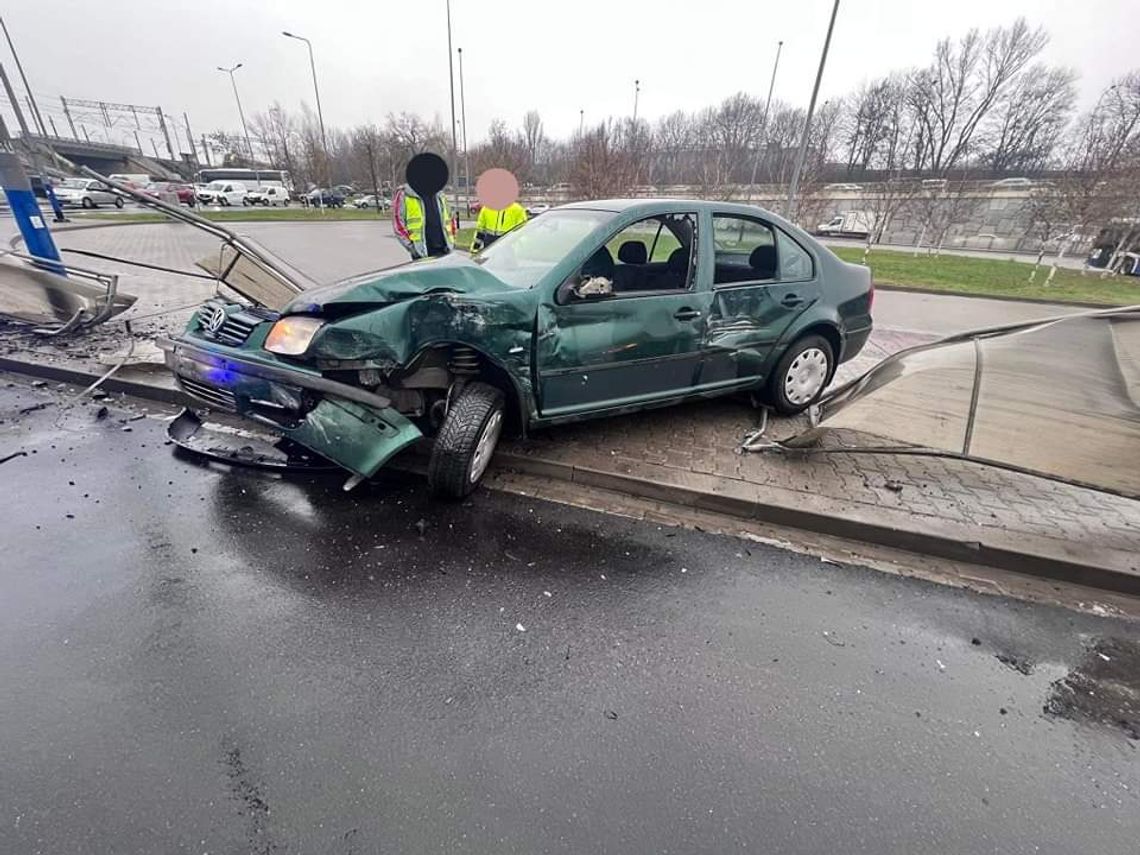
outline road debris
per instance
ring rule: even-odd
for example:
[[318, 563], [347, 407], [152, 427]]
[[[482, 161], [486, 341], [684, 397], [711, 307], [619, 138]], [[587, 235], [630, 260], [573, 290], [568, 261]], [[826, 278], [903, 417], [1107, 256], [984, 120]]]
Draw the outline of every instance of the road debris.
[[1015, 671], [1027, 676], [1033, 673], [1034, 664], [1027, 659], [1011, 654], [999, 653], [994, 655], [1000, 662]]
[[605, 710], [604, 712], [605, 718], [616, 721], [619, 717], [617, 712], [612, 710]]
[[517, 623], [515, 629], [520, 632], [526, 632], [526, 627], [521, 623]]
[[830, 644], [837, 647], [845, 647], [846, 643], [838, 638], [832, 633], [828, 631], [823, 631], [822, 634], [826, 641]]

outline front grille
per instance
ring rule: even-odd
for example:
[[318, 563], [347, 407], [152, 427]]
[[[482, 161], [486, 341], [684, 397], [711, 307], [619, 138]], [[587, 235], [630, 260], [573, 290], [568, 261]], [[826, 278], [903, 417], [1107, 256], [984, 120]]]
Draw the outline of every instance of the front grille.
[[221, 327], [215, 332], [211, 332], [205, 329], [200, 330], [202, 334], [228, 346], [241, 346], [260, 323], [267, 320], [273, 320], [277, 319], [277, 313], [262, 309], [258, 307], [249, 307], [229, 314]]
[[203, 383], [183, 377], [179, 377], [178, 381], [183, 390], [188, 394], [203, 401], [212, 406], [233, 411], [237, 409], [236, 399], [233, 393], [228, 390]]

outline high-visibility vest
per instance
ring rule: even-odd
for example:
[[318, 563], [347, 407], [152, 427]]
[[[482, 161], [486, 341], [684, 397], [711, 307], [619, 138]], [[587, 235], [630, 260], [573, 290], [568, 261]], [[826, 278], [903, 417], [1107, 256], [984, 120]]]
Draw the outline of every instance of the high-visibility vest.
[[498, 210], [482, 207], [476, 220], [475, 234], [472, 244], [472, 252], [488, 245], [499, 237], [525, 223], [528, 219], [526, 211], [517, 201], [504, 209]]
[[[427, 255], [426, 241], [424, 235], [424, 201], [412, 190], [406, 186], [398, 191], [393, 206], [393, 228], [402, 245], [410, 252], [422, 257]], [[446, 243], [449, 248], [453, 247], [454, 233], [446, 198], [442, 193], [436, 193], [436, 200], [439, 206], [440, 216]]]

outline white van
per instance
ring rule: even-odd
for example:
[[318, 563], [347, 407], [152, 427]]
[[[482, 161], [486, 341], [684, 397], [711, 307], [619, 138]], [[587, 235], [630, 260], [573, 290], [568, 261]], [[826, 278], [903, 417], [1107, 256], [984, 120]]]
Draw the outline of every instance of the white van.
[[248, 205], [277, 206], [288, 206], [290, 200], [288, 191], [281, 185], [262, 185], [261, 187], [248, 191], [243, 202]]
[[198, 192], [199, 204], [227, 206], [244, 204], [247, 191], [245, 184], [237, 182], [220, 180], [210, 182], [206, 187]]

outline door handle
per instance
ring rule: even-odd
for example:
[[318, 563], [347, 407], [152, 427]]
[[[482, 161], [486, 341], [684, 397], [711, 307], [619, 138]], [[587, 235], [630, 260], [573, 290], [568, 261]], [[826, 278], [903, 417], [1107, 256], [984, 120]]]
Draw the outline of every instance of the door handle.
[[800, 305], [805, 301], [794, 294], [786, 294], [782, 300], [782, 305], [789, 308], [795, 307]]
[[686, 307], [680, 309], [674, 314], [674, 318], [680, 321], [694, 320], [700, 317], [701, 315], [700, 311]]

